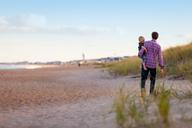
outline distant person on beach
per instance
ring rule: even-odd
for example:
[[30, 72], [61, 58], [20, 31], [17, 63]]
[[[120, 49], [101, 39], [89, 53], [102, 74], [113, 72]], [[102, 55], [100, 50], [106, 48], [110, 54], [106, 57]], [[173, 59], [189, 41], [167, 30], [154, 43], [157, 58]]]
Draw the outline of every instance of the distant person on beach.
[[144, 70], [147, 70], [145, 62], [146, 58], [146, 53], [147, 51], [145, 47], [144, 46], [145, 38], [143, 36], [139, 36], [138, 41], [139, 39], [139, 44], [138, 48], [139, 52], [143, 47], [144, 51], [142, 57], [141, 55], [142, 63], [142, 67], [143, 65]]
[[144, 47], [142, 47], [138, 54], [139, 57], [142, 57], [145, 51], [145, 49], [147, 50], [146, 55], [146, 60], [145, 62], [147, 70], [144, 70], [144, 68], [142, 64], [141, 75], [141, 95], [143, 98], [146, 94], [145, 85], [149, 72], [150, 72], [150, 94], [152, 94], [154, 90], [155, 86], [156, 77], [156, 73], [157, 61], [161, 69], [161, 73], [165, 72], [164, 71], [164, 63], [162, 54], [161, 47], [157, 42], [159, 35], [157, 32], [152, 32], [152, 40], [148, 41], [147, 40], [144, 44]]
[[82, 66], [81, 65], [80, 61], [78, 64], [78, 67]]

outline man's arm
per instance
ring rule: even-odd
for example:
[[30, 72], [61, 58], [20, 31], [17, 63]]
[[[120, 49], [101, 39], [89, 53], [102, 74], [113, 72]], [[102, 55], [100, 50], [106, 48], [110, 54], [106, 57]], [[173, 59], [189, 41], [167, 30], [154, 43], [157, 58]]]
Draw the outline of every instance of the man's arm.
[[160, 68], [163, 69], [164, 67], [164, 61], [161, 49], [161, 47], [159, 48], [158, 59]]

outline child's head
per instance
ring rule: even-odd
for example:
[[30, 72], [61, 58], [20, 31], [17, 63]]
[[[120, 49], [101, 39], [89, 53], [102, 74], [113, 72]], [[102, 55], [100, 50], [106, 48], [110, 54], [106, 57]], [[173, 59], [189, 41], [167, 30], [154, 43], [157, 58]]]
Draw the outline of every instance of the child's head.
[[138, 40], [140, 41], [138, 42], [144, 43], [145, 39], [143, 36], [139, 36]]

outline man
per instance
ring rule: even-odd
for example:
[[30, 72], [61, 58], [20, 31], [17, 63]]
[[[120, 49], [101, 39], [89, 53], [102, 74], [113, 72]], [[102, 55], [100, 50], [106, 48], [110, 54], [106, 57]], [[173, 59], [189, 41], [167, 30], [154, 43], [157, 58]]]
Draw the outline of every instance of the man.
[[161, 73], [163, 73], [164, 65], [163, 58], [161, 50], [161, 46], [157, 43], [157, 41], [159, 34], [156, 32], [152, 32], [152, 40], [150, 41], [146, 41], [143, 48], [139, 51], [138, 56], [141, 57], [143, 55], [144, 51], [148, 51], [146, 53], [146, 61], [145, 61], [147, 69], [144, 69], [142, 65], [141, 74], [141, 96], [144, 97], [146, 92], [145, 89], [145, 84], [149, 73], [150, 71], [150, 94], [152, 94], [154, 90], [155, 86], [156, 76], [156, 72], [157, 62], [158, 62], [161, 69]]

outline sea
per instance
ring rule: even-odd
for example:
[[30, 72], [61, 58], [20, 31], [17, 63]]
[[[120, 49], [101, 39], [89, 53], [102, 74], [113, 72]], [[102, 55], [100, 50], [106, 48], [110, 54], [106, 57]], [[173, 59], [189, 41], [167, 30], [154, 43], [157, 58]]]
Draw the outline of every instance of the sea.
[[27, 64], [0, 64], [0, 70], [9, 70], [22, 69], [34, 69], [41, 68], [44, 66], [40, 65], [35, 65], [29, 64], [31, 65]]

